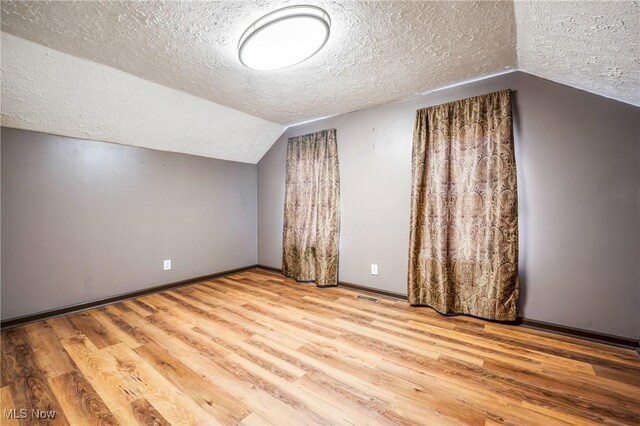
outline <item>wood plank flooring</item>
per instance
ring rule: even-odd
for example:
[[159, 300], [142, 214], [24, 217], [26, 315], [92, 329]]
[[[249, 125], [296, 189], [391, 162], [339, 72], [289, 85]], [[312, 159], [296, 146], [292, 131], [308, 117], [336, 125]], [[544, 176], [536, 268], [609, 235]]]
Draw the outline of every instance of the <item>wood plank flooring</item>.
[[[30, 409], [57, 412], [50, 424], [242, 424], [336, 424], [521, 425], [582, 424], [640, 424], [640, 358], [635, 352], [522, 328], [490, 323], [467, 317], [443, 317], [428, 308], [411, 308], [406, 302], [382, 298], [376, 303], [356, 299], [358, 292], [340, 288], [321, 289], [296, 282], [271, 271], [256, 269], [2, 332], [2, 368], [1, 389], [3, 425], [37, 423]], [[29, 410], [24, 419], [9, 419], [6, 410], [13, 408], [17, 418], [22, 408]]]

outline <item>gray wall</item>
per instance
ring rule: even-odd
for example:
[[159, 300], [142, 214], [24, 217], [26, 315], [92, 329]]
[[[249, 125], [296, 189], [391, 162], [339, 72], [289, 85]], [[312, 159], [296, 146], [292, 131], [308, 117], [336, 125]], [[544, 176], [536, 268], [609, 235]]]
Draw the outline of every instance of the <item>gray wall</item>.
[[[75, 139], [13, 129], [3, 128], [1, 146], [2, 262], [1, 317], [5, 319], [102, 298], [153, 286], [255, 264], [257, 259], [256, 166], [252, 165], [86, 140]], [[163, 259], [172, 259], [172, 271], [163, 271]]]
[[[640, 336], [640, 109], [588, 93], [516, 72], [425, 95], [412, 101], [381, 106], [289, 128], [258, 164], [258, 258], [260, 264], [281, 268], [281, 257], [286, 141], [288, 137], [329, 128], [337, 128], [342, 198], [340, 280], [394, 292], [406, 294], [410, 196], [410, 158], [415, 111], [420, 108], [507, 88], [515, 90], [515, 137], [519, 184], [520, 269], [523, 288], [520, 314], [527, 318], [633, 338]], [[371, 263], [379, 264], [379, 276], [370, 275]]]

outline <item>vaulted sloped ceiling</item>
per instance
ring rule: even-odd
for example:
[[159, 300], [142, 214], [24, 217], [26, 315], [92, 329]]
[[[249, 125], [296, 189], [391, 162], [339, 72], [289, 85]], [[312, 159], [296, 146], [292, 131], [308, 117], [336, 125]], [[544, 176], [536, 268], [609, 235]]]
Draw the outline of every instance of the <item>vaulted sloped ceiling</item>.
[[14, 36], [2, 34], [2, 119], [4, 125], [255, 163], [288, 125], [409, 97], [461, 81], [518, 68], [546, 78], [634, 104], [640, 104], [638, 47], [640, 27], [639, 2], [430, 2], [357, 2], [309, 1], [327, 10], [332, 20], [331, 38], [319, 54], [299, 65], [283, 70], [265, 72], [246, 69], [237, 60], [237, 42], [244, 29], [262, 15], [294, 2], [281, 0], [248, 2], [173, 1], [61, 2], [2, 1], [2, 30]]
[[515, 1], [517, 37], [518, 68], [531, 74], [635, 105], [640, 105], [640, 1]]
[[270, 72], [250, 70], [240, 63], [237, 56], [237, 41], [248, 26], [266, 13], [291, 4], [308, 2], [273, 1], [117, 2], [2, 2], [2, 30], [72, 55], [95, 61], [149, 80], [282, 124], [289, 124], [395, 100], [412, 93], [512, 67], [516, 60], [515, 22], [512, 3], [474, 2], [364, 2], [354, 1], [332, 2], [310, 2], [325, 9], [332, 19], [331, 38], [319, 54], [294, 67]]
[[2, 126], [12, 127], [86, 139], [105, 141], [242, 162], [257, 163], [286, 127], [132, 75], [97, 63], [72, 56], [2, 32]]

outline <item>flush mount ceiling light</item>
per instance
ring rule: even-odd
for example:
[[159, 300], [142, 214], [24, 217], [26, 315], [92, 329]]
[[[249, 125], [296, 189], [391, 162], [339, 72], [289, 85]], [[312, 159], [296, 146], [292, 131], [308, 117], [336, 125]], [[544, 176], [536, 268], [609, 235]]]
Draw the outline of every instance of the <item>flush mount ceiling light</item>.
[[292, 6], [280, 9], [268, 14], [254, 22], [241, 36], [238, 47], [239, 60], [247, 67], [258, 70], [274, 70], [288, 67], [304, 61], [317, 53], [325, 44], [329, 37], [330, 31], [330, 18], [324, 10], [314, 6]]

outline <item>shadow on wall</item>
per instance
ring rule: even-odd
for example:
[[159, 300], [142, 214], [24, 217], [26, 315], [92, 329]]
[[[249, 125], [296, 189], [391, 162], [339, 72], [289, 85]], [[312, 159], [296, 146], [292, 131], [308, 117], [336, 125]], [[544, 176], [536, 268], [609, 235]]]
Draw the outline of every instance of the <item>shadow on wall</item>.
[[518, 201], [518, 222], [519, 244], [519, 254], [518, 265], [520, 285], [520, 290], [518, 306], [518, 316], [524, 317], [524, 307], [526, 306], [527, 290], [527, 266], [526, 268], [527, 232], [526, 185], [524, 175], [522, 172], [522, 167], [518, 167], [518, 162], [523, 156], [523, 144], [520, 143], [521, 139], [520, 128], [520, 116], [518, 108], [518, 90], [512, 90], [512, 104], [511, 102], [514, 139], [514, 146], [516, 158]]

